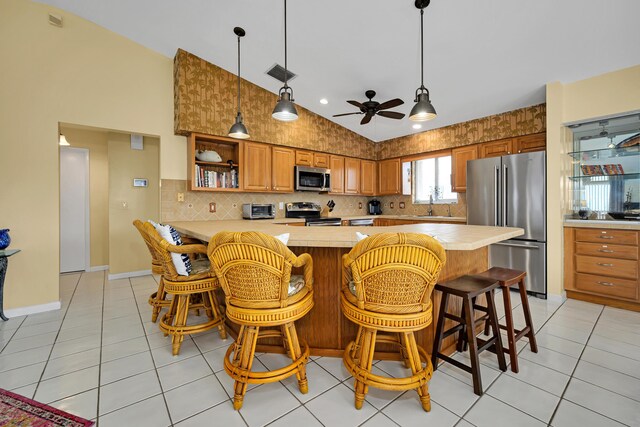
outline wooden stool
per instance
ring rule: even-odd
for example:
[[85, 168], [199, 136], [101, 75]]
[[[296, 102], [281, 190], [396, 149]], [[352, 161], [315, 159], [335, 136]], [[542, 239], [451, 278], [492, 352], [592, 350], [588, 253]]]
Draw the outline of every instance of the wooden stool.
[[[388, 390], [417, 390], [424, 411], [430, 411], [431, 405], [428, 384], [433, 372], [430, 359], [425, 350], [416, 343], [414, 333], [430, 325], [433, 319], [431, 296], [435, 284], [445, 261], [446, 255], [442, 246], [430, 236], [410, 233], [380, 233], [360, 241], [348, 254], [343, 255], [343, 285], [341, 295], [341, 309], [346, 318], [359, 326], [356, 339], [348, 344], [343, 355], [344, 365], [355, 379], [355, 408], [360, 409], [370, 386]], [[376, 342], [391, 344], [399, 348], [399, 355], [405, 366], [413, 371], [410, 377], [392, 378], [371, 373], [372, 363]]]
[[[233, 404], [234, 409], [240, 410], [249, 383], [259, 384], [275, 382], [296, 374], [300, 393], [308, 393], [306, 366], [309, 355], [308, 344], [298, 338], [294, 322], [307, 314], [313, 308], [313, 272], [312, 259], [309, 254], [294, 255], [283, 243], [271, 236], [257, 232], [220, 232], [211, 239], [208, 250], [208, 256], [225, 294], [227, 319], [241, 326], [235, 342], [227, 350], [224, 361], [225, 372], [235, 381]], [[265, 372], [251, 371], [257, 342], [260, 338], [280, 338], [286, 353], [293, 362], [279, 369]], [[303, 267], [303, 276], [291, 276], [292, 267]]]
[[[499, 327], [507, 332], [508, 347], [503, 347], [504, 352], [509, 354], [510, 358], [512, 372], [518, 373], [519, 371], [517, 355], [516, 342], [526, 335], [529, 341], [530, 347], [532, 352], [536, 353], [538, 352], [525, 285], [524, 280], [527, 272], [499, 267], [494, 267], [476, 276], [484, 277], [497, 281], [502, 290], [505, 312], [506, 325], [499, 324]], [[521, 331], [514, 328], [512, 307], [510, 299], [510, 286], [517, 286], [521, 297], [524, 314], [525, 326]], [[488, 319], [485, 323], [485, 335], [488, 335], [489, 325]]]
[[[473, 380], [474, 393], [480, 396], [483, 394], [479, 358], [479, 353], [495, 346], [500, 369], [506, 372], [506, 365], [501, 341], [493, 296], [494, 290], [498, 285], [498, 281], [476, 276], [463, 276], [456, 279], [435, 285], [435, 289], [442, 292], [441, 302], [436, 329], [434, 346], [432, 354], [432, 362], [434, 370], [437, 370], [438, 358], [446, 361], [463, 370], [472, 374]], [[458, 342], [459, 350], [465, 334], [470, 348], [471, 367], [459, 361], [445, 355], [440, 352], [443, 338], [460, 331], [460, 338]], [[493, 330], [493, 336], [486, 341], [476, 337], [475, 328], [476, 323], [475, 316], [475, 310], [486, 311], [490, 323]], [[446, 312], [450, 294], [463, 298], [461, 317]], [[487, 297], [487, 308], [475, 304], [476, 298], [483, 294]], [[443, 329], [445, 317], [459, 323], [445, 331]]]

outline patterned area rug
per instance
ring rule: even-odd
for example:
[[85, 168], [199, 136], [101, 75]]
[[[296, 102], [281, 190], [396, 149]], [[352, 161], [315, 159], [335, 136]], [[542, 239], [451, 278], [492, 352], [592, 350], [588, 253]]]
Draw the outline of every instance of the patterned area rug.
[[0, 427], [89, 427], [95, 423], [78, 417], [47, 405], [43, 404], [6, 390], [0, 389]]

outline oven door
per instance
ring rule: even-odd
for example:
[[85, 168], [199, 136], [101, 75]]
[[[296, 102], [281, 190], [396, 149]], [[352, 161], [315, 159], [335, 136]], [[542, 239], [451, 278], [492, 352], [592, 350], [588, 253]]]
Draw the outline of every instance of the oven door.
[[315, 168], [300, 166], [295, 166], [295, 191], [329, 191], [330, 187], [330, 170], [321, 168]]

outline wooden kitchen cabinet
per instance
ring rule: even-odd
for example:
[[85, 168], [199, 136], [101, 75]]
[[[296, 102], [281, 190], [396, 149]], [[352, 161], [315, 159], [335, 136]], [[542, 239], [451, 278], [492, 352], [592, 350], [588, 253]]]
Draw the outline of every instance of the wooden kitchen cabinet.
[[361, 160], [360, 163], [361, 167], [360, 182], [360, 194], [365, 195], [375, 195], [377, 188], [377, 173], [376, 162], [368, 160]]
[[468, 160], [474, 160], [478, 158], [478, 145], [471, 145], [452, 149], [452, 192], [466, 192], [467, 173], [466, 168]]
[[513, 138], [513, 153], [524, 153], [538, 151], [544, 151], [546, 148], [546, 131], [541, 133], [533, 134]]
[[336, 194], [341, 194], [345, 192], [345, 158], [341, 156], [337, 156], [331, 155], [330, 157], [329, 164], [331, 172], [331, 187], [330, 192]]
[[350, 158], [344, 158], [344, 194], [359, 194], [360, 190], [360, 159]]
[[402, 189], [401, 186], [401, 164], [400, 159], [391, 159], [378, 162], [378, 195], [391, 195], [400, 194]]
[[313, 165], [313, 152], [308, 151], [296, 150], [295, 151], [295, 165], [300, 166], [307, 166], [312, 167]]
[[330, 162], [330, 155], [325, 153], [313, 153], [313, 163], [314, 167], [323, 168], [329, 168]]
[[568, 297], [633, 310], [640, 311], [640, 287], [639, 283], [640, 267], [638, 245], [639, 231], [631, 230], [565, 227], [565, 261], [564, 265], [565, 287]]
[[479, 145], [479, 158], [483, 158], [496, 157], [511, 154], [513, 153], [513, 138], [508, 138], [495, 141], [486, 142]]
[[244, 142], [244, 175], [243, 173], [244, 182], [243, 189], [250, 191], [259, 191], [263, 192], [270, 191], [271, 187], [271, 145], [251, 142]]
[[273, 146], [271, 149], [271, 168], [272, 172], [271, 181], [271, 189], [276, 192], [294, 192], [294, 166], [296, 154], [295, 150], [289, 148], [278, 146]]

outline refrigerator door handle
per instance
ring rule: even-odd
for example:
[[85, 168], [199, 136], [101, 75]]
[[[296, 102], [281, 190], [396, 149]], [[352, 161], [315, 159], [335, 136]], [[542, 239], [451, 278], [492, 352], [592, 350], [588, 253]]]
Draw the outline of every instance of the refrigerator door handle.
[[494, 220], [494, 226], [498, 226], [499, 224], [500, 199], [499, 186], [499, 181], [500, 169], [496, 165], [494, 172], [494, 195], [495, 199]]
[[507, 194], [508, 191], [507, 184], [508, 186], [507, 177], [508, 168], [506, 164], [503, 166], [502, 183], [502, 187], [501, 191], [502, 195], [502, 226], [508, 226], [507, 209]]
[[528, 249], [536, 250], [541, 249], [537, 246], [533, 246], [520, 244], [506, 243], [493, 243], [496, 245], [512, 247]]

